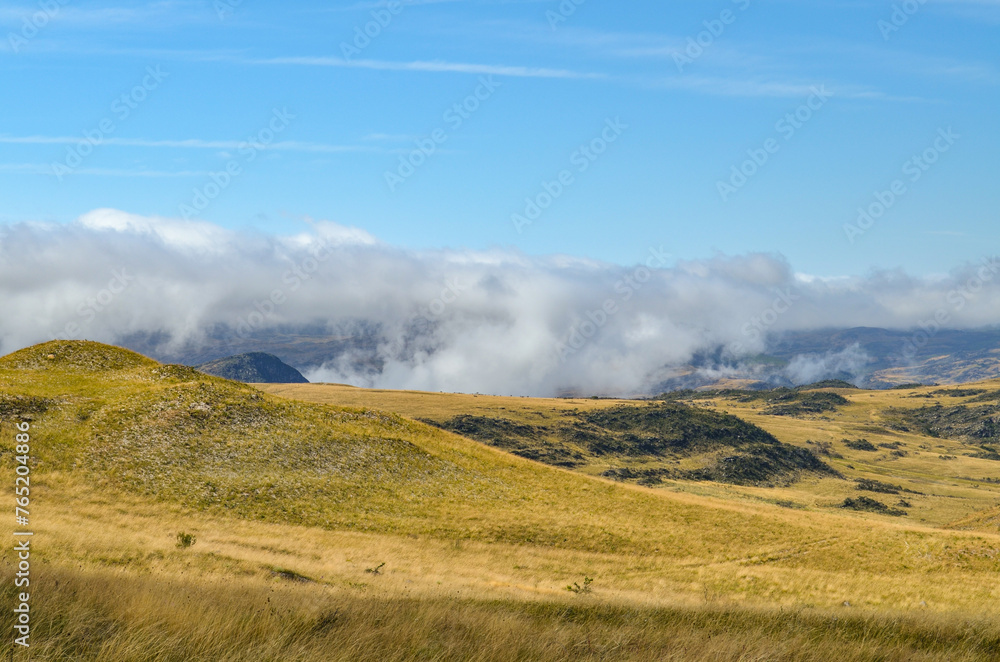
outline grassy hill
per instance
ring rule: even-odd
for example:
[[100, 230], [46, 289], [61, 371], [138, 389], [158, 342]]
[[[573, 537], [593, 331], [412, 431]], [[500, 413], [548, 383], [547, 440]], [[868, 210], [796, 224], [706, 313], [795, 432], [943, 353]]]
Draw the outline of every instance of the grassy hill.
[[760, 428], [729, 415], [673, 403], [653, 403], [641, 405], [619, 405], [584, 413], [566, 412], [556, 425], [531, 425], [500, 417], [460, 415], [441, 423], [426, 419], [431, 424], [509, 451], [519, 456], [569, 468], [610, 466], [600, 474], [606, 477], [648, 485], [660, 483], [665, 478], [704, 480], [743, 485], [791, 484], [804, 473], [836, 476], [837, 472], [817, 458], [813, 451], [784, 444]]
[[[808, 451], [836, 473], [793, 466], [775, 476], [796, 480], [725, 480], [725, 476], [708, 476], [718, 482], [700, 480], [702, 468], [717, 466], [720, 460], [740, 454], [727, 450], [660, 457], [597, 454], [579, 446], [571, 448], [577, 455], [567, 466], [582, 474], [608, 477], [667, 490], [751, 503], [768, 503], [808, 512], [843, 512], [845, 502], [863, 496], [877, 501], [889, 509], [904, 510], [906, 522], [943, 527], [1000, 503], [997, 463], [983, 454], [989, 440], [971, 441], [962, 436], [930, 436], [912, 425], [903, 431], [900, 421], [941, 403], [946, 406], [990, 407], [989, 398], [1000, 398], [1000, 383], [990, 382], [968, 387], [928, 387], [872, 392], [836, 382], [804, 388], [763, 391], [694, 391], [669, 394], [670, 401], [639, 402], [589, 399], [537, 399], [367, 390], [338, 385], [266, 386], [267, 391], [310, 401], [354, 405], [362, 403], [430, 421], [444, 428], [469, 416], [479, 429], [465, 432], [474, 439], [492, 421], [500, 421], [504, 430], [499, 442], [477, 437], [496, 446], [513, 439], [521, 446], [508, 445], [508, 449], [555, 465], [563, 459], [558, 450], [567, 447], [561, 430], [591, 418], [595, 412], [674, 406], [675, 400], [692, 405], [685, 412], [728, 414], [781, 443], [782, 447]], [[899, 485], [899, 495], [870, 491], [870, 481]]]
[[[38, 570], [33, 577], [33, 660], [431, 660], [788, 659], [992, 659], [997, 643], [995, 574], [1000, 568], [1000, 536], [984, 527], [940, 528], [939, 520], [955, 521], [996, 505], [994, 486], [973, 477], [991, 461], [967, 456], [935, 465], [971, 472], [966, 480], [924, 471], [914, 456], [880, 459], [886, 452], [842, 449], [844, 457], [820, 456], [848, 479], [900, 466], [899, 487], [921, 486], [906, 518], [835, 507], [842, 494], [858, 495], [856, 483], [818, 470], [776, 487], [666, 478], [654, 489], [603, 479], [589, 463], [574, 471], [535, 462], [413, 419], [449, 422], [460, 416], [507, 419], [517, 425], [603, 432], [616, 461], [650, 461], [652, 439], [687, 439], [700, 453], [669, 458], [691, 463], [738, 447], [720, 429], [751, 435], [746, 443], [814, 451], [802, 436], [825, 437], [859, 425], [876, 426], [863, 392], [845, 394], [838, 421], [764, 414], [758, 402], [708, 401], [712, 409], [739, 413], [741, 420], [688, 406], [596, 400], [565, 401], [381, 392], [321, 385], [269, 386], [267, 390], [334, 404], [287, 399], [179, 366], [165, 366], [127, 351], [93, 343], [56, 341], [0, 358], [0, 469], [13, 477], [13, 422], [30, 419], [33, 434], [32, 523]], [[2, 551], [4, 600], [13, 600], [14, 555], [9, 546]], [[867, 433], [872, 442], [902, 438], [908, 449], [916, 438], [888, 430]], [[899, 390], [891, 404], [918, 401]], [[0, 643], [0, 655], [11, 656], [10, 639]], [[4, 609], [0, 625], [10, 630], [11, 613]]]

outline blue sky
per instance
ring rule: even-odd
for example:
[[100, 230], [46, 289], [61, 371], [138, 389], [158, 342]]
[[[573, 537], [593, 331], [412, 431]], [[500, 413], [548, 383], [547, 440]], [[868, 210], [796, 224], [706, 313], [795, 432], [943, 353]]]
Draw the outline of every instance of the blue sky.
[[[531, 255], [563, 253], [626, 265], [644, 260], [651, 246], [663, 246], [679, 260], [762, 251], [784, 254], [796, 271], [828, 277], [899, 268], [916, 275], [938, 274], [982, 257], [996, 242], [1000, 190], [995, 181], [1000, 139], [998, 112], [1000, 1], [929, 0], [894, 18], [893, 2], [757, 0], [662, 3], [658, 2], [426, 0], [391, 6], [381, 2], [174, 1], [114, 4], [52, 0], [0, 7], [0, 76], [5, 94], [0, 113], [0, 222], [69, 221], [100, 207], [142, 215], [195, 218], [229, 228], [289, 234], [315, 218], [361, 228], [389, 244], [410, 249], [512, 247]], [[526, 197], [546, 203], [546, 182], [555, 199], [530, 225], [516, 227], [511, 215], [526, 215]], [[871, 206], [888, 208], [874, 223], [849, 237], [844, 228]], [[400, 158], [420, 163], [391, 187], [385, 173], [400, 175]], [[736, 187], [732, 168], [754, 173]], [[376, 37], [354, 40], [367, 27]], [[200, 205], [197, 192], [213, 197]]]

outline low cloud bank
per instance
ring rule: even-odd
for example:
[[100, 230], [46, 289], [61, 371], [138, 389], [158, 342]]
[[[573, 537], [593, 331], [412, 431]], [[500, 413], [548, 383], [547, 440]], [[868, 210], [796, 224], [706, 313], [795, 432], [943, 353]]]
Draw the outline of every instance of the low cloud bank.
[[[764, 351], [768, 338], [782, 332], [864, 326], [897, 329], [974, 328], [994, 324], [1000, 304], [1000, 260], [991, 256], [958, 268], [946, 278], [920, 279], [896, 271], [827, 280], [797, 275], [780, 255], [754, 254], [669, 263], [659, 247], [651, 247], [646, 264], [626, 267], [565, 256], [529, 257], [512, 250], [414, 252], [386, 245], [364, 231], [328, 222], [310, 222], [309, 231], [287, 237], [232, 231], [206, 223], [138, 216], [101, 208], [67, 225], [27, 223], [0, 227], [0, 295], [5, 303], [0, 325], [0, 354], [53, 338], [84, 338], [112, 343], [133, 334], [160, 334], [164, 351], [206, 342], [208, 332], [246, 336], [280, 328], [308, 327], [338, 334], [361, 328], [373, 338], [363, 355], [342, 354], [305, 370], [310, 379], [382, 387], [548, 396], [568, 388], [591, 393], [638, 394], [669, 378], [700, 353], [716, 352], [737, 361]], [[800, 383], [863, 369], [865, 355], [860, 350], [794, 358], [785, 372]], [[358, 369], [375, 361], [380, 370]]]

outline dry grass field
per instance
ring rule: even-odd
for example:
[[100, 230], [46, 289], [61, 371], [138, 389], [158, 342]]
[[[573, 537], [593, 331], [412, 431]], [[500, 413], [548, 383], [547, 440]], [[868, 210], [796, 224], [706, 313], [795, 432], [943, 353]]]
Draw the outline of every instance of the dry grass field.
[[[694, 400], [690, 404], [732, 414], [757, 425], [787, 444], [819, 450], [820, 442], [830, 445], [830, 455], [820, 454], [822, 459], [844, 475], [845, 480], [809, 476], [790, 486], [766, 488], [699, 482], [665, 480], [662, 489], [740, 501], [780, 504], [816, 511], [843, 513], [842, 501], [858, 495], [855, 481], [867, 479], [902, 487], [900, 495], [868, 494], [889, 503], [903, 499], [911, 504], [902, 520], [937, 527], [947, 527], [965, 520], [975, 513], [985, 513], [1000, 505], [1000, 461], [970, 456], [978, 447], [965, 439], [934, 437], [914, 431], [902, 431], [885, 425], [890, 410], [969, 405], [972, 399], [1000, 402], [1000, 381], [953, 387], [932, 387], [879, 391], [829, 388], [818, 391], [839, 394], [849, 402], [833, 412], [800, 416], [765, 415], [769, 403], [761, 400], [742, 402], [737, 398], [720, 396]], [[264, 391], [287, 398], [343, 406], [365, 406], [395, 412], [410, 418], [443, 422], [463, 414], [506, 419], [529, 425], [551, 425], [571, 414], [640, 403], [619, 400], [577, 399], [542, 399], [358, 389], [350, 386], [321, 384], [271, 385], [257, 385]], [[609, 465], [599, 457], [579, 467], [580, 473], [597, 474]], [[843, 442], [866, 439], [876, 450], [856, 450]], [[954, 397], [948, 393], [979, 390], [976, 396]], [[1000, 526], [984, 524], [983, 530], [1000, 533]]]
[[[765, 415], [769, 403], [721, 396], [689, 401], [692, 406], [736, 414], [791, 446], [812, 449], [843, 477], [811, 475], [777, 486], [666, 479], [651, 487], [597, 477], [604, 460], [589, 458], [571, 470], [524, 459], [416, 420], [441, 423], [459, 416], [495, 417], [548, 428], [609, 407], [647, 405], [604, 400], [554, 400], [372, 391], [325, 385], [251, 387], [152, 362], [129, 352], [92, 343], [53, 342], [0, 358], [0, 470], [13, 481], [13, 422], [28, 417], [32, 427], [32, 660], [981, 660], [1000, 659], [998, 485], [987, 481], [997, 461], [969, 456], [979, 447], [966, 440], [896, 430], [901, 409], [969, 402], [923, 389], [881, 392], [838, 390], [849, 402], [833, 411], [799, 416]], [[861, 495], [911, 504], [898, 516], [840, 508], [843, 500]], [[8, 544], [2, 552], [4, 605], [14, 603], [14, 553]], [[864, 478], [910, 490], [893, 495], [858, 490]], [[0, 644], [2, 659], [29, 660], [7, 637]], [[864, 437], [876, 450], [853, 450], [841, 441]], [[0, 624], [10, 633], [11, 611], [4, 608]], [[977, 386], [994, 394], [1000, 383]]]

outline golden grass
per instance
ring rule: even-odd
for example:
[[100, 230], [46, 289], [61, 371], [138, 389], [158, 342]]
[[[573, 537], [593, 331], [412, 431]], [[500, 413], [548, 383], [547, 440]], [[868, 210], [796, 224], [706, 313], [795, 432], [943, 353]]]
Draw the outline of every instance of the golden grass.
[[[707, 660], [998, 660], [1000, 537], [973, 514], [997, 503], [992, 487], [934, 473], [935, 464], [921, 454], [883, 461], [841, 448], [845, 458], [829, 460], [845, 471], [920, 486], [911, 517], [897, 519], [832, 509], [852, 488], [834, 479], [808, 480], [783, 489], [672, 482], [660, 490], [622, 485], [526, 461], [433, 428], [379, 413], [302, 404], [257, 395], [261, 410], [289, 424], [284, 448], [297, 449], [321, 421], [349, 448], [368, 449], [388, 437], [409, 449], [388, 458], [426, 457], [458, 470], [456, 482], [433, 491], [421, 483], [373, 484], [369, 473], [357, 476], [358, 496], [331, 507], [307, 495], [288, 500], [282, 508], [313, 507], [319, 516], [281, 517], [282, 509], [252, 507], [262, 496], [247, 497], [247, 510], [204, 504], [180, 488], [164, 493], [126, 491], [81, 459], [80, 452], [103, 444], [87, 431], [111, 429], [100, 422], [128, 404], [162, 396], [177, 406], [157, 411], [163, 427], [136, 428], [159, 433], [204, 400], [199, 384], [217, 385], [226, 398], [251, 399], [257, 391], [179, 372], [164, 382], [156, 365], [122, 359], [123, 367], [99, 377], [45, 366], [29, 374], [0, 360], [0, 390], [30, 392], [62, 403], [34, 421], [40, 459], [33, 482], [33, 660]], [[506, 418], [535, 421], [567, 410], [609, 406], [610, 400], [539, 400], [364, 391], [341, 387], [305, 386], [269, 389], [305, 399], [347, 399], [338, 405], [375, 407], [419, 418], [501, 410]], [[899, 392], [877, 394], [878, 405], [864, 392], [829, 420], [764, 416], [751, 407], [718, 401], [714, 406], [746, 417], [789, 443], [857, 436], [881, 407], [903, 403]], [[5, 604], [11, 599], [13, 554], [8, 545], [1, 553]], [[233, 463], [246, 481], [272, 480], [276, 473]], [[244, 454], [272, 439], [247, 428]], [[574, 595], [564, 587], [594, 577], [592, 594]], [[959, 457], [960, 471], [981, 471], [986, 461]], [[185, 433], [172, 442], [183, 448], [211, 441]], [[177, 548], [180, 531], [197, 536], [193, 547]], [[965, 517], [971, 531], [936, 526]], [[916, 448], [924, 438], [885, 434]], [[6, 420], [0, 427], [5, 449], [14, 432]], [[229, 443], [228, 431], [219, 427], [212, 443]], [[10, 639], [0, 641], [0, 659], [11, 655]], [[4, 474], [12, 467], [9, 451], [0, 462]], [[776, 501], [796, 501], [802, 509], [778, 507]], [[121, 420], [147, 421], [129, 409]], [[10, 612], [2, 611], [0, 625], [9, 631]]]
[[391, 411], [413, 419], [425, 418], [442, 420], [463, 414], [504, 417], [526, 423], [549, 422], [556, 419], [558, 414], [575, 409], [586, 411], [621, 404], [635, 404], [629, 400], [578, 398], [535, 398], [370, 389], [334, 384], [258, 384], [257, 387], [266, 392], [286, 398], [342, 406], [367, 407]]
[[[52, 570], [37, 585], [35, 644], [31, 647], [31, 661], [63, 660], [112, 662], [209, 661], [289, 661], [476, 660], [480, 661], [667, 660], [928, 661], [993, 660], [1000, 635], [995, 619], [960, 619], [935, 615], [904, 616], [881, 614], [748, 609], [724, 605], [661, 608], [588, 598], [538, 602], [442, 596], [424, 599], [385, 590], [359, 596], [315, 586], [242, 579], [214, 580], [202, 577], [194, 581], [181, 576], [138, 577], [121, 571]], [[10, 656], [10, 640], [0, 642], [0, 655]], [[28, 659], [21, 652], [11, 658]]]
[[[208, 516], [179, 506], [108, 494], [69, 476], [51, 475], [41, 494], [34, 546], [43, 562], [33, 576], [33, 660], [426, 660], [766, 660], [994, 660], [998, 641], [995, 569], [962, 570], [960, 557], [943, 557], [936, 571], [852, 574], [850, 545], [838, 545], [846, 558], [826, 571], [789, 564], [782, 554], [717, 563], [693, 559], [680, 563], [668, 557], [591, 553], [542, 547], [334, 531]], [[928, 530], [907, 535], [915, 555], [948, 551], [935, 545], [937, 532]], [[575, 597], [562, 588], [585, 575], [596, 577], [594, 594]], [[821, 556], [833, 565], [836, 540], [785, 553]], [[948, 533], [948, 549], [957, 550], [983, 537]], [[195, 533], [198, 541], [189, 549], [177, 549], [174, 536], [180, 531]], [[5, 604], [11, 596], [12, 582], [4, 576]], [[0, 655], [7, 659], [10, 640], [0, 642]], [[386, 562], [379, 576], [364, 571]], [[10, 551], [4, 550], [3, 567], [12, 566]], [[863, 547], [866, 535], [851, 542]]]
[[[828, 389], [849, 399], [852, 403], [830, 414], [800, 418], [762, 414], [767, 405], [759, 401], [744, 403], [721, 399], [695, 402], [737, 416], [768, 431], [783, 442], [809, 448], [808, 440], [831, 442], [840, 457], [822, 457], [851, 481], [808, 478], [788, 488], [759, 488], [665, 480], [666, 489], [726, 499], [766, 503], [782, 503], [830, 512], [847, 498], [859, 495], [852, 479], [868, 478], [899, 485], [912, 492], [902, 495], [911, 505], [906, 521], [933, 526], [946, 526], [1000, 505], [1000, 484], [983, 481], [998, 478], [996, 461], [968, 457], [969, 448], [962, 441], [927, 437], [884, 429], [883, 410], [894, 408], [919, 408], [940, 400], [944, 405], [961, 404], [962, 399], [937, 396], [933, 399], [912, 397], [938, 391], [943, 387], [927, 387], [907, 390], [865, 391], [846, 389]], [[298, 400], [344, 406], [363, 406], [392, 411], [408, 417], [443, 422], [462, 413], [503, 418], [534, 425], [550, 425], [572, 411], [585, 411], [634, 402], [615, 400], [573, 399], [541, 399], [360, 389], [341, 385], [313, 384], [277, 385], [255, 385], [266, 392]], [[844, 439], [866, 438], [876, 445], [900, 443], [907, 456], [899, 457], [882, 447], [875, 453], [853, 450], [840, 443]], [[1000, 382], [992, 381], [962, 386], [1000, 392]], [[894, 504], [900, 497], [873, 496]], [[584, 466], [583, 473], [598, 473], [594, 467]]]

